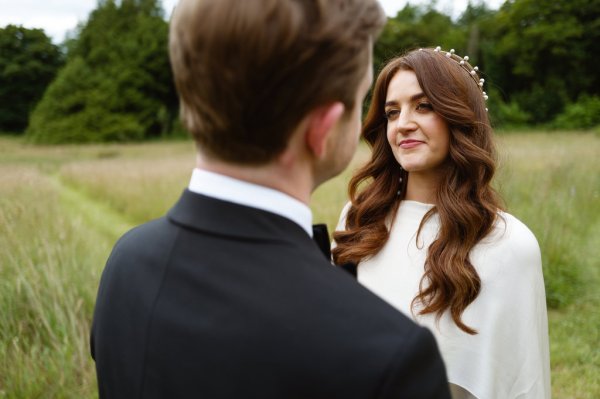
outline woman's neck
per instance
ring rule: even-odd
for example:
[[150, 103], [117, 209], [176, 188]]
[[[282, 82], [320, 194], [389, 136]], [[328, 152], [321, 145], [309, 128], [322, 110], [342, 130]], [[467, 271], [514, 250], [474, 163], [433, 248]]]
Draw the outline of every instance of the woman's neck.
[[436, 195], [437, 189], [440, 183], [440, 173], [431, 173], [409, 172], [405, 199], [430, 204], [436, 204]]

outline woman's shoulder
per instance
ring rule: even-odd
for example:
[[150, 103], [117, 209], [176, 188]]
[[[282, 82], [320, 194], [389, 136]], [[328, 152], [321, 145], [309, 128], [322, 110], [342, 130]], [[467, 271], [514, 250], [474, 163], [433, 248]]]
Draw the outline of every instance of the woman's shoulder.
[[502, 247], [506, 249], [519, 250], [539, 250], [539, 245], [536, 237], [529, 227], [516, 217], [510, 213], [499, 211], [492, 232], [483, 240]]
[[524, 223], [514, 216], [506, 212], [498, 212], [498, 217], [490, 234], [479, 243], [477, 250], [473, 254], [478, 258], [477, 262], [482, 262], [490, 267], [493, 263], [504, 273], [512, 270], [516, 273], [520, 274], [528, 269], [535, 273], [541, 270], [541, 251], [537, 240], [533, 232]]

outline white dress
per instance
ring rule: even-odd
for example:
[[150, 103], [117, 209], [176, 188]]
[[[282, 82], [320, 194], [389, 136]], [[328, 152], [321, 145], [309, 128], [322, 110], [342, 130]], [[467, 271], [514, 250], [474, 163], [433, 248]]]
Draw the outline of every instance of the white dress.
[[[482, 281], [479, 296], [466, 309], [462, 315], [463, 322], [478, 331], [478, 335], [469, 335], [458, 328], [446, 312], [436, 324], [435, 315], [412, 315], [410, 305], [418, 291], [428, 247], [435, 238], [439, 227], [439, 219], [436, 215], [427, 221], [416, 244], [416, 233], [423, 217], [432, 205], [406, 200], [401, 203], [387, 242], [377, 255], [361, 262], [357, 270], [359, 282], [420, 324], [429, 328], [435, 336], [446, 366], [453, 398], [503, 399], [524, 398], [550, 398], [550, 372], [547, 312], [539, 246], [532, 232], [514, 216], [501, 212], [493, 231], [471, 251], [470, 258]], [[347, 204], [337, 229], [344, 230]]]

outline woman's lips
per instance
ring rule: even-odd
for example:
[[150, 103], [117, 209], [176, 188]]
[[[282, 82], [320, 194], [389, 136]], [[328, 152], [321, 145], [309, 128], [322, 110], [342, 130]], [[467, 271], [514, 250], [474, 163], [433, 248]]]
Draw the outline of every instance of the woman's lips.
[[413, 148], [421, 144], [425, 144], [424, 143], [423, 141], [408, 139], [406, 140], [402, 140], [399, 145], [400, 147], [404, 149], [408, 149]]

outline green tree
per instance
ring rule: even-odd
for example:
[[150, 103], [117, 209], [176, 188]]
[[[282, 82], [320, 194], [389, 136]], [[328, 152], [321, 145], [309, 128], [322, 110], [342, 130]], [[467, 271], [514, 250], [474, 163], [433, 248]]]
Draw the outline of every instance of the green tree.
[[433, 46], [441, 45], [445, 48], [462, 48], [466, 42], [451, 19], [451, 18], [437, 11], [430, 6], [426, 7], [414, 6], [408, 4], [393, 17], [389, 19], [374, 47], [374, 64], [377, 72], [386, 61], [407, 51], [418, 47]]
[[464, 44], [464, 54], [469, 56], [472, 62], [476, 63], [485, 74], [487, 80], [487, 73], [488, 71], [486, 59], [483, 55], [482, 47], [485, 47], [490, 42], [490, 38], [485, 27], [489, 25], [494, 18], [495, 12], [491, 10], [482, 2], [475, 4], [469, 2], [465, 10], [458, 20], [457, 25], [459, 35], [462, 39]]
[[55, 76], [62, 63], [62, 55], [57, 46], [53, 45], [50, 38], [40, 29], [28, 29], [21, 26], [9, 25], [4, 28], [0, 28], [0, 131], [21, 132], [26, 128], [29, 115], [35, 105], [39, 101], [48, 85]]
[[28, 134], [31, 141], [52, 144], [71, 142], [76, 142], [80, 143], [89, 142], [137, 140], [144, 138], [144, 127], [138, 122], [136, 114], [123, 109], [116, 112], [110, 110], [116, 106], [112, 103], [117, 95], [117, 86], [93, 73], [93, 69], [80, 57], [75, 57], [62, 69], [57, 78], [49, 87], [42, 100], [31, 117]]
[[[168, 132], [172, 121], [177, 113], [177, 98], [172, 81], [167, 49], [168, 25], [164, 20], [162, 10], [157, 0], [122, 0], [119, 4], [113, 0], [102, 0], [91, 14], [86, 24], [81, 26], [78, 36], [68, 44], [69, 56], [67, 65], [47, 92], [32, 116], [28, 134], [34, 142], [54, 142], [124, 141], [155, 137]], [[64, 102], [64, 95], [69, 98], [66, 106], [59, 103]]]
[[415, 6], [408, 4], [393, 17], [389, 19], [381, 35], [375, 45], [374, 52], [374, 61], [375, 69], [379, 70], [384, 63], [391, 58], [418, 47], [434, 47], [438, 45], [447, 50], [453, 48], [461, 55], [469, 55], [474, 62], [481, 62], [479, 46], [480, 34], [480, 25], [484, 20], [489, 19], [494, 15], [494, 11], [489, 10], [484, 3], [474, 5], [470, 3], [466, 10], [458, 21], [454, 21], [448, 16], [434, 9], [435, 2], [425, 6]]
[[526, 112], [532, 116], [532, 122], [539, 123], [548, 122], [564, 109], [567, 103], [574, 101], [583, 94], [598, 94], [600, 86], [600, 76], [597, 72], [597, 67], [600, 63], [600, 0], [515, 0], [506, 2], [486, 29], [493, 38], [493, 42], [485, 48], [485, 57], [491, 67], [487, 72], [494, 76], [495, 81], [505, 94], [505, 101], [515, 101]]

